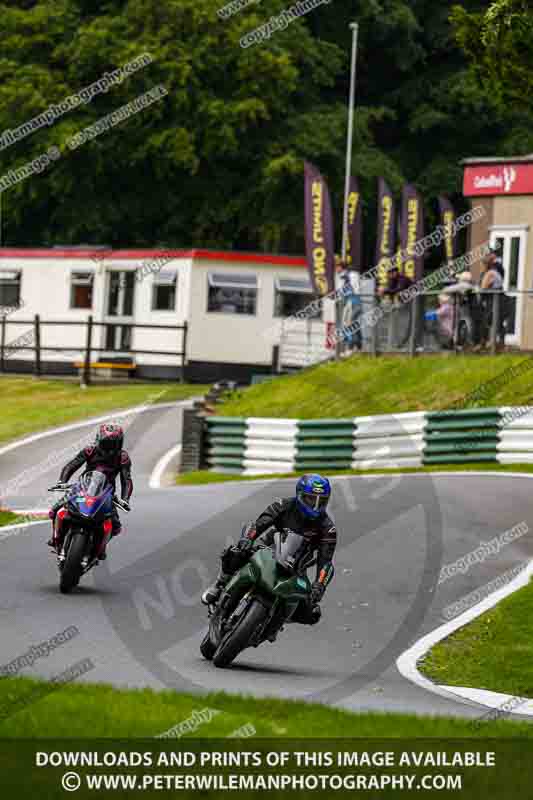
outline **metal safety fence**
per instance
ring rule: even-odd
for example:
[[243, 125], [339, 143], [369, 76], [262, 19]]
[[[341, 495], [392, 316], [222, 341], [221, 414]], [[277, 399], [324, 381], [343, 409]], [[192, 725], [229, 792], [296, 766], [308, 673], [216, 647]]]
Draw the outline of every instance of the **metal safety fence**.
[[340, 329], [333, 323], [310, 320], [294, 322], [286, 321], [281, 330], [278, 364], [278, 371], [313, 365], [336, 358], [336, 342], [341, 355], [361, 352], [374, 355], [400, 353], [414, 356], [421, 353], [485, 351], [495, 354], [506, 348], [533, 349], [533, 329], [530, 336], [526, 323], [533, 316], [529, 304], [533, 297], [532, 291], [482, 291], [473, 287], [455, 291], [423, 291], [407, 301], [401, 301], [399, 295], [379, 297], [375, 294], [362, 293], [357, 296], [359, 302], [350, 304], [349, 315], [339, 315], [343, 320]]

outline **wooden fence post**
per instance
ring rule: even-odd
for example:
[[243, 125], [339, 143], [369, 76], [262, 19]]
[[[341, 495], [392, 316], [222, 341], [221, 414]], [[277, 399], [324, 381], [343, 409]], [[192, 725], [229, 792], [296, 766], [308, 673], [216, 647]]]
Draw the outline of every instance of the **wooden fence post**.
[[6, 327], [7, 329], [6, 316], [3, 314], [1, 323], [0, 346], [0, 371], [3, 372], [5, 371], [5, 356], [6, 334]]
[[83, 386], [89, 386], [91, 381], [90, 371], [92, 342], [93, 320], [93, 316], [89, 315], [87, 322], [86, 341], [86, 349], [81, 384]]
[[41, 349], [40, 326], [40, 318], [39, 314], [36, 314], [34, 320], [34, 329], [35, 351], [34, 373], [36, 377], [41, 377]]
[[185, 382], [185, 372], [187, 351], [188, 329], [188, 322], [186, 319], [183, 323], [182, 332], [182, 362], [181, 383]]

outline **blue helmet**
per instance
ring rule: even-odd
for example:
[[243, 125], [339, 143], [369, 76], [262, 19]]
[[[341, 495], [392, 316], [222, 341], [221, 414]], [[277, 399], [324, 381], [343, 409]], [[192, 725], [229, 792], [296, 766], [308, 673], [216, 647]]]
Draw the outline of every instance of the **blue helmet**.
[[305, 475], [298, 480], [296, 487], [296, 495], [297, 505], [300, 511], [306, 516], [310, 518], [318, 518], [324, 515], [331, 495], [331, 486], [329, 480], [317, 474]]

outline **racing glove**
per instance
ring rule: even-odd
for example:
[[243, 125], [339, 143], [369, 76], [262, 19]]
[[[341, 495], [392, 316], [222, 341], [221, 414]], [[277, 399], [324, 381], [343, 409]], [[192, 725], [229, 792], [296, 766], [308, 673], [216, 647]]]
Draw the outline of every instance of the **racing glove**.
[[238, 549], [242, 552], [248, 552], [252, 550], [254, 546], [257, 535], [257, 531], [254, 525], [251, 524], [244, 527], [242, 531], [241, 536], [237, 544]]
[[320, 603], [322, 599], [325, 592], [325, 584], [319, 581], [315, 581], [312, 585], [311, 594], [311, 603], [314, 605]]
[[243, 538], [238, 541], [236, 548], [242, 553], [248, 553], [253, 549], [254, 545], [254, 540]]

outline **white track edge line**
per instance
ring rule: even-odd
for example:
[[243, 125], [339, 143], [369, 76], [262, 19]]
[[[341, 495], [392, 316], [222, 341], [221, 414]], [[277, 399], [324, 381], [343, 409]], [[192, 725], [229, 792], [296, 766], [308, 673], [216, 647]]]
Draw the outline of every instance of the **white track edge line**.
[[45, 508], [41, 508], [19, 509], [14, 508], [9, 510], [13, 513], [22, 516], [31, 516], [46, 515], [48, 519], [49, 506]]
[[157, 462], [153, 470], [149, 480], [149, 488], [157, 490], [162, 488], [161, 485], [161, 480], [168, 465], [174, 457], [180, 453], [182, 449], [182, 444], [179, 443], [166, 452]]
[[187, 400], [164, 403], [145, 404], [121, 411], [111, 411], [103, 415], [91, 418], [59, 427], [49, 429], [14, 441], [7, 445], [0, 447], [0, 456], [20, 447], [30, 444], [45, 438], [96, 424], [108, 420], [112, 417], [124, 417], [142, 413], [148, 410], [158, 410], [191, 405], [195, 398], [191, 398]]
[[[430, 692], [464, 704], [478, 706], [483, 705], [479, 699], [479, 689], [474, 687], [461, 687], [461, 694], [455, 691], [453, 687], [436, 684], [421, 674], [417, 667], [417, 662], [436, 644], [457, 630], [478, 617], [486, 611], [492, 608], [503, 599], [528, 584], [533, 572], [533, 559], [510, 583], [490, 594], [479, 603], [470, 608], [454, 619], [441, 625], [415, 642], [410, 648], [400, 655], [396, 662], [396, 667], [403, 677]], [[533, 710], [523, 709], [515, 711], [511, 710], [505, 712], [505, 716], [533, 716]], [[526, 473], [504, 473], [506, 476], [533, 479], [533, 475]], [[470, 475], [497, 475], [502, 473], [490, 472], [469, 472]], [[505, 695], [501, 694], [506, 698], [505, 702], [519, 700], [512, 695]], [[431, 474], [463, 475], [466, 473], [424, 473]], [[471, 698], [465, 693], [468, 688], [472, 690]], [[516, 703], [518, 710], [521, 703]]]
[[19, 529], [28, 527], [49, 522], [49, 519], [43, 519], [41, 520], [35, 521], [10, 525], [6, 526], [0, 526], [0, 542], [3, 537], [3, 533], [7, 531]]

